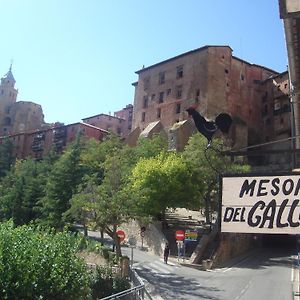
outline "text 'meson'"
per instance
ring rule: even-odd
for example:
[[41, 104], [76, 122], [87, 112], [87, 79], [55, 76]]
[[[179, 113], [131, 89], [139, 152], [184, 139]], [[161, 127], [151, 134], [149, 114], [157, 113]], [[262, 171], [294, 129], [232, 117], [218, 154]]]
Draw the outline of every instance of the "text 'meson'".
[[281, 176], [255, 176], [225, 177], [222, 178], [222, 203], [221, 228], [222, 232], [256, 233], [285, 234], [300, 234], [300, 175], [290, 174]]

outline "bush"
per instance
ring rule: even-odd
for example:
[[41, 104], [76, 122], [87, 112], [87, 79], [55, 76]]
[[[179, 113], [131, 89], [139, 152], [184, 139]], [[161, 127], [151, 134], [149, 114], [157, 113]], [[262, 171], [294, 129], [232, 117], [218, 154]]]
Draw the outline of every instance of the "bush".
[[91, 280], [91, 287], [92, 291], [91, 296], [93, 300], [100, 299], [122, 291], [130, 288], [130, 283], [128, 279], [121, 277], [112, 271], [114, 270], [110, 267], [97, 267], [95, 272], [93, 274]]
[[89, 292], [89, 276], [84, 261], [76, 256], [79, 240], [65, 232], [59, 233], [55, 233], [50, 230], [46, 231], [28, 226], [13, 227], [12, 223], [4, 223], [0, 225], [0, 299], [20, 300], [45, 299], [49, 300], [54, 299], [58, 300], [62, 299], [67, 300], [85, 299]]

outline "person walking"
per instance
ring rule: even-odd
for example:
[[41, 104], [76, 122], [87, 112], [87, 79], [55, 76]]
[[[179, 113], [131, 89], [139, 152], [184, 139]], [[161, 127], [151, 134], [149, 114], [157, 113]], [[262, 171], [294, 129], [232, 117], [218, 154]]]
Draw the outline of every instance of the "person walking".
[[170, 252], [169, 244], [167, 242], [164, 249], [164, 261], [167, 265], [168, 259]]

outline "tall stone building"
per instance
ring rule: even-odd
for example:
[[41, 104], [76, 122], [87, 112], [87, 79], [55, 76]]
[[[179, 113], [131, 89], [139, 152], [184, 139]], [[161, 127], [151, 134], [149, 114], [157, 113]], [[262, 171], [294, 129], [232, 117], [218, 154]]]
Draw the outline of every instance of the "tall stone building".
[[164, 128], [171, 128], [174, 124], [187, 119], [186, 108], [193, 104], [199, 104], [198, 109], [206, 118], [213, 119], [221, 112], [227, 112], [233, 117], [234, 125], [231, 134], [232, 143], [237, 148], [261, 142], [261, 99], [263, 91], [261, 83], [273, 76], [277, 76], [278, 72], [265, 67], [249, 63], [232, 55], [232, 49], [228, 46], [206, 46], [201, 48], [182, 54], [137, 71], [138, 81], [134, 83], [135, 89], [133, 121], [133, 129], [138, 127], [143, 131], [150, 123], [160, 121]]
[[12, 72], [11, 65], [9, 71], [1, 78], [0, 91], [0, 136], [7, 136], [7, 135], [30, 131], [35, 129], [39, 129], [43, 126], [44, 122], [44, 117], [42, 107], [38, 104], [31, 102], [21, 101], [17, 102], [17, 97], [18, 91], [15, 87], [16, 82]]

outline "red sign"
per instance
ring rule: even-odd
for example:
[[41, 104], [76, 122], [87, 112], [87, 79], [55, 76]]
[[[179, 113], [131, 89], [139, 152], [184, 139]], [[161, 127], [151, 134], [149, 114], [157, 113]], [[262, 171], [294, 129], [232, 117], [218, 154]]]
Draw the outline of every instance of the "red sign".
[[185, 238], [185, 234], [184, 230], [177, 230], [175, 233], [175, 237], [177, 241], [183, 241]]
[[117, 230], [116, 233], [120, 240], [120, 242], [124, 241], [125, 237], [125, 232], [122, 230]]

